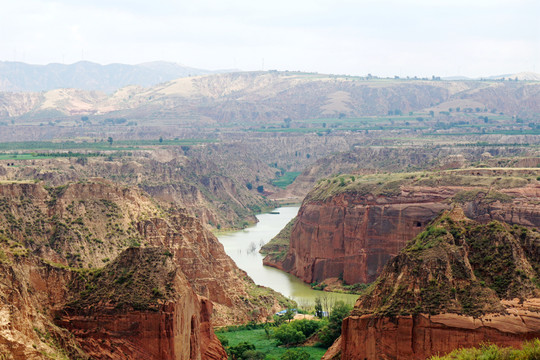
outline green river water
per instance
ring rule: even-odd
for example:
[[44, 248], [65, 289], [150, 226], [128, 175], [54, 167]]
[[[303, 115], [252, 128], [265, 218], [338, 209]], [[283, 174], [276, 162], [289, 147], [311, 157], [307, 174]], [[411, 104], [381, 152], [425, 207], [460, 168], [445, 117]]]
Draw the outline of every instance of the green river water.
[[289, 274], [271, 267], [263, 266], [262, 261], [263, 257], [259, 252], [260, 247], [271, 240], [298, 212], [299, 206], [292, 206], [288, 207], [282, 207], [272, 210], [274, 214], [268, 213], [257, 215], [259, 222], [253, 226], [239, 231], [219, 234], [218, 239], [223, 245], [227, 254], [235, 261], [239, 268], [243, 269], [257, 284], [271, 288], [296, 301], [300, 307], [308, 307], [314, 304], [315, 298], [320, 297], [323, 301], [331, 304], [338, 300], [342, 300], [349, 304], [353, 305], [359, 295], [333, 293], [313, 290], [308, 284]]

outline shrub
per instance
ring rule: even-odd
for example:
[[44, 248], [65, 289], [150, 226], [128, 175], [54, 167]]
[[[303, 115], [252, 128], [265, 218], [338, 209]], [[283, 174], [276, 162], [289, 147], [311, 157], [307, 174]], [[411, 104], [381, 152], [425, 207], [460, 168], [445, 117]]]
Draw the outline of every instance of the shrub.
[[302, 332], [296, 329], [290, 324], [281, 324], [274, 332], [274, 336], [277, 340], [279, 345], [284, 345], [288, 346], [293, 344], [297, 344], [301, 342], [305, 341], [306, 337]]
[[283, 360], [307, 360], [311, 359], [309, 353], [302, 349], [295, 348], [293, 349], [288, 349], [285, 353], [281, 355], [280, 359]]
[[245, 352], [252, 350], [254, 351], [256, 347], [252, 344], [247, 342], [242, 342], [238, 344], [239, 345], [229, 347], [229, 353], [233, 360], [243, 360], [244, 358], [243, 356]]

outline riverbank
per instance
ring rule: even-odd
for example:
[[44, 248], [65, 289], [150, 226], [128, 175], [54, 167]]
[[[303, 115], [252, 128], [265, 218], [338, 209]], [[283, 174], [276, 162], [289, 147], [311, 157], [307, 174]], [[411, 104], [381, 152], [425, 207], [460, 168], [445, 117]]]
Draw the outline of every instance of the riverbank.
[[260, 248], [267, 243], [283, 229], [288, 222], [297, 214], [299, 206], [288, 206], [275, 209], [270, 213], [257, 215], [258, 222], [254, 225], [242, 230], [218, 234], [217, 237], [224, 247], [226, 252], [240, 268], [247, 272], [256, 284], [271, 288], [296, 301], [300, 307], [312, 308], [317, 297], [330, 306], [339, 300], [351, 305], [356, 302], [358, 295], [335, 293], [315, 290], [297, 278], [280, 270], [263, 265], [263, 255], [259, 253]]

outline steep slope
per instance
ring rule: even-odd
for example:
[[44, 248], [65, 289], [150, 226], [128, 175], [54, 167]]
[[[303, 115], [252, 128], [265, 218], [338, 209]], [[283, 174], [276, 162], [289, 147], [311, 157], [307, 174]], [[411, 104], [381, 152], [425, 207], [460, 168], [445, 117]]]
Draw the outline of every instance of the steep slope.
[[50, 262], [78, 268], [99, 268], [113, 260], [127, 247], [161, 247], [169, 251], [197, 294], [210, 299], [214, 304], [214, 323], [219, 324], [235, 323], [258, 319], [262, 320], [286, 303], [286, 299], [268, 289], [258, 287], [234, 263], [226, 254], [217, 239], [196, 219], [179, 207], [163, 209], [137, 189], [97, 180], [89, 183], [79, 183], [45, 189], [42, 184], [0, 184], [0, 227], [7, 237], [23, 245], [32, 253]]
[[[222, 228], [240, 228], [246, 223], [255, 223], [256, 219], [253, 214], [259, 210], [272, 206], [272, 202], [264, 198], [254, 190], [247, 189], [244, 183], [251, 182], [256, 184], [255, 177], [260, 177], [263, 181], [274, 177], [274, 171], [267, 165], [248, 160], [243, 167], [232, 164], [227, 167], [223, 165], [228, 159], [212, 159], [211, 155], [201, 154], [204, 150], [189, 148], [190, 155], [186, 156], [180, 148], [165, 150], [157, 150], [112, 160], [103, 156], [82, 158], [37, 160], [18, 163], [18, 167], [7, 167], [5, 161], [0, 161], [0, 180], [15, 181], [41, 179], [51, 186], [57, 186], [70, 182], [86, 181], [92, 178], [105, 178], [128, 185], [137, 186], [167, 206], [173, 203], [185, 208], [193, 215], [197, 216], [203, 223]], [[207, 151], [213, 154], [221, 149]]]
[[540, 235], [538, 231], [494, 221], [484, 225], [466, 218], [461, 208], [457, 207], [440, 216], [415, 238], [393, 259], [387, 264], [377, 281], [359, 298], [351, 315], [343, 321], [342, 338], [324, 358], [329, 358], [341, 352], [341, 359], [422, 359], [438, 353], [445, 354], [457, 348], [476, 346], [485, 341], [506, 346], [518, 346], [525, 340], [540, 336], [540, 291], [537, 284], [540, 267]]
[[129, 248], [119, 255], [114, 262], [84, 278], [77, 278], [71, 285], [72, 289], [76, 288], [80, 290], [71, 295], [67, 306], [56, 314], [58, 324], [72, 332], [85, 352], [95, 359], [227, 359], [227, 355], [212, 330], [209, 321], [212, 310], [211, 302], [198, 298], [187, 280], [173, 260], [171, 255], [160, 248]]
[[493, 168], [444, 171], [428, 173], [379, 174], [362, 176], [344, 175], [322, 181], [308, 194], [301, 207], [291, 231], [288, 251], [269, 254], [264, 260], [265, 264], [283, 269], [308, 283], [321, 282], [329, 278], [341, 278], [346, 284], [369, 283], [375, 280], [385, 264], [403, 248], [407, 241], [422, 231], [428, 223], [444, 210], [451, 207], [452, 202], [462, 203], [468, 217], [484, 222], [495, 219], [525, 226], [540, 227], [540, 184], [537, 178], [540, 173], [537, 169], [497, 169]]
[[37, 360], [54, 358], [59, 359], [75, 358], [80, 359], [89, 359], [69, 332], [55, 324], [51, 315], [51, 311], [61, 308], [67, 297], [68, 290], [67, 285], [77, 274], [66, 269], [55, 267], [48, 264], [30, 253], [22, 244], [12, 240], [0, 232], [0, 353], [6, 359], [24, 359]]

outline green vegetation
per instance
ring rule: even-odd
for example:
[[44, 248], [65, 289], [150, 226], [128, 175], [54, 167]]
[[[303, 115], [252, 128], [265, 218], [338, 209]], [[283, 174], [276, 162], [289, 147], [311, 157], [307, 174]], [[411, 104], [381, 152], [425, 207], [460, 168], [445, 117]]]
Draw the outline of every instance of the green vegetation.
[[[278, 347], [275, 339], [268, 337], [267, 331], [263, 328], [259, 328], [257, 329], [249, 330], [227, 331], [216, 330], [216, 333], [221, 342], [225, 345], [226, 350], [231, 347], [235, 347], [244, 342], [245, 343], [251, 344], [255, 347], [255, 351], [261, 352], [265, 354], [264, 360], [278, 360], [287, 353], [291, 354], [294, 348]], [[326, 351], [326, 349], [318, 347], [307, 346], [295, 348], [305, 352], [310, 355], [309, 360], [315, 360], [320, 359]]]
[[[289, 321], [286, 316], [274, 316], [274, 323], [259, 324], [251, 323], [246, 325], [226, 327], [214, 330], [232, 359], [249, 359], [248, 355], [258, 356], [261, 352], [267, 355], [263, 358], [267, 360], [276, 359], [289, 359], [293, 356], [301, 356], [298, 358], [320, 359], [325, 352], [325, 348], [331, 345], [341, 333], [341, 324], [344, 318], [349, 315], [352, 307], [338, 300], [333, 306], [329, 318], [310, 320], [305, 319]], [[298, 346], [310, 338], [314, 339], [320, 347], [306, 346]], [[247, 354], [246, 351], [254, 351]]]
[[113, 142], [104, 140], [95, 142], [89, 142], [83, 141], [79, 142], [71, 141], [35, 141], [13, 142], [6, 142], [0, 143], [0, 150], [6, 151], [25, 150], [103, 150], [107, 151], [112, 150], [133, 150], [141, 147], [154, 146], [190, 146], [202, 144], [213, 143], [217, 141], [213, 139], [181, 139], [177, 140], [164, 140], [160, 142], [159, 140], [114, 140], [114, 147], [112, 147]]
[[337, 301], [334, 305], [330, 314], [328, 322], [320, 331], [318, 335], [322, 346], [329, 347], [341, 334], [341, 326], [344, 318], [350, 314], [352, 307], [348, 305], [341, 301]]
[[272, 185], [285, 189], [288, 185], [292, 184], [293, 182], [296, 178], [301, 172], [285, 172], [284, 174], [280, 176], [276, 179], [271, 181]]
[[278, 345], [282, 345], [289, 346], [301, 343], [303, 342], [313, 334], [319, 330], [322, 324], [320, 321], [302, 319], [287, 323], [281, 324], [278, 328], [274, 330], [273, 335], [276, 338]]
[[456, 350], [444, 356], [434, 356], [429, 359], [432, 360], [509, 360], [529, 360], [540, 359], [540, 339], [535, 339], [524, 343], [521, 349], [517, 349], [508, 347], [502, 347], [492, 344], [484, 344], [478, 348], [462, 349]]

